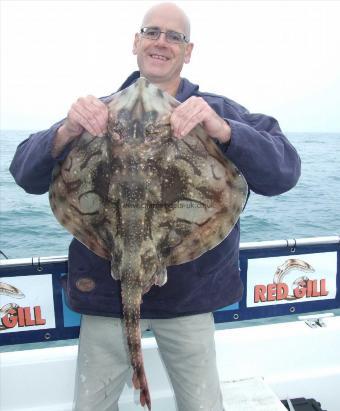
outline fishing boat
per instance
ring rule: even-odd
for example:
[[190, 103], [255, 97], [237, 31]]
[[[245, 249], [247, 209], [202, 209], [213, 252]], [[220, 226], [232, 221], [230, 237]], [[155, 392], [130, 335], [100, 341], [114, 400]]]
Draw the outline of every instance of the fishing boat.
[[[217, 360], [226, 410], [276, 411], [302, 409], [336, 411], [340, 410], [340, 354], [340, 236], [309, 238], [241, 243], [240, 270], [245, 289], [242, 301], [214, 312]], [[0, 260], [0, 410], [5, 411], [70, 411], [72, 407], [80, 316], [67, 307], [59, 279], [67, 272], [67, 257], [59, 256]], [[159, 355], [155, 340], [149, 330], [142, 340], [145, 363], [152, 399], [152, 410], [176, 411], [173, 392]], [[121, 411], [139, 410], [138, 399], [128, 380], [118, 405]], [[296, 398], [314, 399], [321, 404], [319, 408], [298, 408]], [[286, 407], [281, 403], [286, 399]]]

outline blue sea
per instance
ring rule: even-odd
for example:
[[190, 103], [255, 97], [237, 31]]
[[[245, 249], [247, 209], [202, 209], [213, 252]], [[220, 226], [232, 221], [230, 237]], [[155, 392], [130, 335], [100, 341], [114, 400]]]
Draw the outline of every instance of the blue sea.
[[[241, 242], [335, 235], [340, 235], [340, 215], [339, 208], [340, 186], [340, 133], [287, 133], [288, 137], [297, 149], [302, 159], [302, 176], [296, 187], [289, 192], [276, 197], [263, 197], [252, 193], [246, 208], [241, 217]], [[9, 258], [22, 258], [26, 257], [66, 255], [71, 237], [56, 221], [50, 209], [47, 195], [33, 195], [25, 193], [14, 181], [8, 170], [9, 165], [18, 144], [33, 131], [12, 131], [0, 131], [0, 249]]]

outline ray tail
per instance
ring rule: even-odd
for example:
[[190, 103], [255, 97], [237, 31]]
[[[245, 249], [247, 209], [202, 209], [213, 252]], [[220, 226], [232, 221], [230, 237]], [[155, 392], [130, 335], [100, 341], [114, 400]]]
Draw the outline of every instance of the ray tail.
[[141, 289], [135, 289], [129, 286], [126, 286], [122, 281], [122, 295], [123, 311], [126, 335], [131, 364], [133, 369], [133, 376], [132, 381], [135, 389], [140, 389], [140, 402], [142, 406], [147, 405], [148, 409], [151, 410], [151, 400], [147, 381], [143, 362], [143, 358], [141, 346], [140, 314], [141, 293], [142, 293]]

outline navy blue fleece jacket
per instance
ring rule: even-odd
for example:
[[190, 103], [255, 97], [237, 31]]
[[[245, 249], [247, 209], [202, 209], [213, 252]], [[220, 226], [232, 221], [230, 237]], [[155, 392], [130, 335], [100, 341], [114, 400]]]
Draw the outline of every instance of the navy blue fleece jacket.
[[[261, 114], [251, 114], [244, 107], [225, 97], [200, 91], [198, 86], [182, 78], [176, 97], [181, 103], [191, 96], [201, 96], [223, 118], [228, 122], [231, 128], [231, 140], [229, 145], [218, 144], [222, 151], [239, 169], [243, 174], [251, 191], [268, 196], [278, 195], [292, 188], [297, 182], [300, 175], [300, 159], [295, 149], [283, 134], [277, 122], [274, 118]], [[239, 250], [240, 226], [239, 221], [227, 238], [216, 247], [195, 260], [181, 265], [168, 267], [168, 281], [163, 287], [153, 286], [143, 298], [141, 309], [141, 318], [164, 318], [209, 312], [237, 302], [242, 297], [243, 287], [239, 274]], [[110, 316], [122, 316], [120, 291], [120, 282], [112, 279], [110, 272], [110, 262], [97, 256], [74, 238], [69, 249], [68, 276], [66, 286], [68, 304], [76, 311], [87, 314]], [[40, 194], [48, 191], [52, 170], [57, 161], [65, 157], [68, 148], [56, 159], [52, 158], [51, 151], [55, 135], [62, 121], [47, 130], [33, 134], [18, 146], [10, 170], [17, 183], [29, 193]], [[91, 278], [96, 286], [91, 291], [83, 292], [76, 286], [82, 278]], [[139, 77], [139, 72], [133, 72], [123, 84], [120, 89], [127, 87]], [[109, 102], [111, 96], [102, 99]]]

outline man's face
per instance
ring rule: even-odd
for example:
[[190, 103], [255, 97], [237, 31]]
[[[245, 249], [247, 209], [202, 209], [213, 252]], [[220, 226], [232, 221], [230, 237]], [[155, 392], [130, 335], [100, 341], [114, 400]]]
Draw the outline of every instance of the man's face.
[[[133, 52], [137, 57], [137, 61], [141, 74], [154, 83], [164, 83], [173, 81], [178, 79], [184, 63], [189, 63], [193, 44], [189, 43], [176, 44], [167, 42], [163, 32], [157, 40], [144, 39], [140, 34], [136, 34], [133, 47]], [[164, 32], [169, 30], [176, 31], [183, 34], [185, 29], [183, 22], [178, 18], [164, 15], [154, 14], [144, 24], [145, 27], [158, 27]]]

